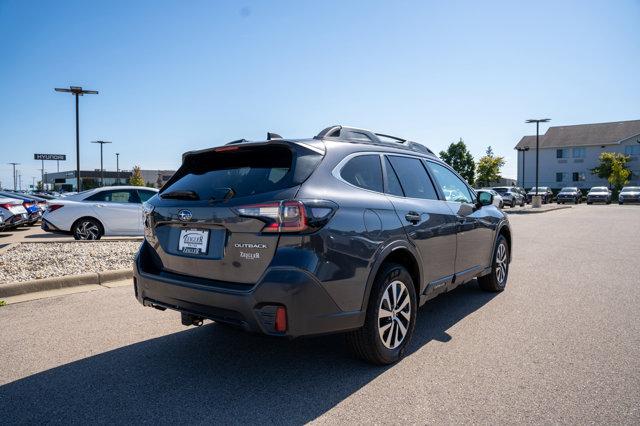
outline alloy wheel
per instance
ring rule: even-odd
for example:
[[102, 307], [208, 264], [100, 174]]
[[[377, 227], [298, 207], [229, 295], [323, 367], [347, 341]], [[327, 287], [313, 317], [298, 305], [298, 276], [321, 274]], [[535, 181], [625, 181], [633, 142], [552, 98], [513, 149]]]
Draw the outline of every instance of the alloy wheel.
[[378, 315], [378, 330], [380, 338], [385, 347], [389, 349], [395, 349], [403, 342], [409, 329], [411, 317], [411, 300], [408, 289], [403, 282], [397, 280], [390, 283], [385, 289], [379, 306]]
[[82, 221], [76, 229], [76, 236], [81, 240], [97, 240], [99, 237], [100, 231], [98, 227], [94, 222], [90, 221]]
[[506, 278], [507, 272], [507, 252], [505, 244], [501, 243], [498, 247], [496, 251], [496, 276], [498, 283], [502, 284]]

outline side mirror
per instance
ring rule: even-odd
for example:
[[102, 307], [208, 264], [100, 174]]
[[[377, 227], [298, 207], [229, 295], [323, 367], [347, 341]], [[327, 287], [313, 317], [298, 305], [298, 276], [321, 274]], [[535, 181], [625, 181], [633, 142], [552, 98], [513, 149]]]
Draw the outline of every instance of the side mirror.
[[480, 192], [478, 195], [478, 203], [480, 206], [484, 206], [491, 205], [493, 202], [493, 198], [494, 198], [492, 194], [488, 192]]

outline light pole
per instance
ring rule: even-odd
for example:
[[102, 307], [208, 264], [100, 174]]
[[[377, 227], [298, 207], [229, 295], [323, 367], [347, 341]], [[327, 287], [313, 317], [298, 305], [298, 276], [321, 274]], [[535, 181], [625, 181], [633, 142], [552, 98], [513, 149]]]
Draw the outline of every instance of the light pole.
[[522, 152], [522, 188], [525, 189], [525, 164], [526, 152], [530, 149], [527, 145], [527, 147], [517, 148], [517, 151]]
[[539, 160], [539, 124], [548, 122], [550, 121], [549, 117], [544, 119], [530, 119], [526, 120], [526, 123], [536, 123], [536, 160], [535, 183], [535, 196], [538, 197], [538, 189], [539, 181], [538, 183]]
[[78, 192], [82, 191], [81, 179], [80, 174], [80, 154], [79, 131], [79, 96], [83, 96], [85, 94], [98, 94], [98, 91], [89, 90], [85, 90], [81, 87], [75, 86], [71, 86], [68, 88], [55, 88], [54, 90], [58, 92], [62, 92], [71, 93], [75, 96], [75, 105], [76, 127], [76, 158], [77, 188], [76, 188]]
[[119, 153], [116, 153], [116, 169], [117, 167], [116, 182], [118, 186], [120, 184], [119, 173]]
[[99, 140], [97, 141], [92, 141], [91, 143], [101, 144], [100, 145], [100, 160], [101, 180], [101, 187], [105, 186], [104, 185], [104, 178], [103, 157], [103, 145], [112, 143], [113, 142]]
[[16, 190], [16, 165], [20, 165], [20, 163], [14, 162], [9, 162], [11, 163], [6, 163], [13, 166], [13, 188], [15, 192]]

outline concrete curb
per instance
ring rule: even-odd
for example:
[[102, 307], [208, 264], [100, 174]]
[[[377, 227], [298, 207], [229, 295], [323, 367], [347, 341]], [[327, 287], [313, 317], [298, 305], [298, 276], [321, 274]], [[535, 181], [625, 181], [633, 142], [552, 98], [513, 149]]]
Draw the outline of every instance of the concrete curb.
[[101, 285], [108, 282], [117, 281], [132, 278], [134, 271], [130, 268], [120, 270], [108, 271], [97, 273], [88, 273], [76, 275], [47, 278], [7, 284], [8, 285], [0, 285], [0, 298], [4, 297], [8, 297], [30, 293], [86, 285]]
[[550, 212], [560, 210], [573, 208], [570, 206], [557, 206], [559, 207], [545, 208], [547, 209], [541, 208], [535, 208], [537, 209], [532, 208], [525, 210], [502, 210], [504, 213], [509, 214], [538, 214]]
[[144, 238], [142, 237], [124, 237], [122, 238], [115, 238], [95, 240], [87, 240], [61, 239], [53, 238], [31, 241], [33, 240], [24, 240], [13, 244], [26, 244], [49, 243], [76, 243], [95, 244], [99, 244], [105, 242], [125, 242], [130, 241], [135, 242], [139, 241], [142, 242]]

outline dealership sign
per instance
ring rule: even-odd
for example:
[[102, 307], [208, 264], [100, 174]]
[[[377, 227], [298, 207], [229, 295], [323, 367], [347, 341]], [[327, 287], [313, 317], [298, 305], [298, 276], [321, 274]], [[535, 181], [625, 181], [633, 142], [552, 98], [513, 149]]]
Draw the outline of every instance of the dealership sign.
[[62, 154], [34, 154], [34, 159], [37, 160], [55, 160], [66, 161], [66, 155]]

